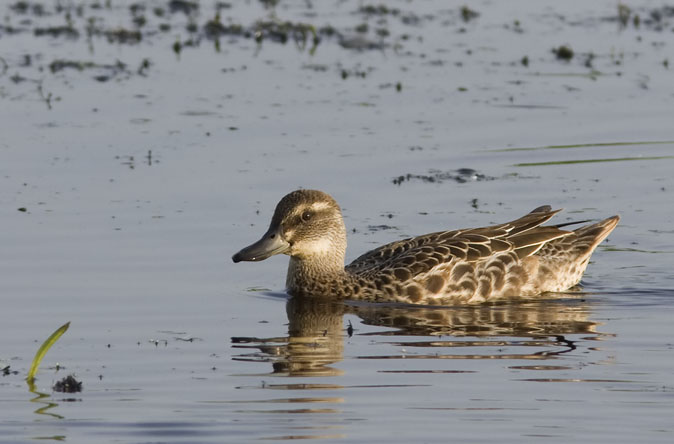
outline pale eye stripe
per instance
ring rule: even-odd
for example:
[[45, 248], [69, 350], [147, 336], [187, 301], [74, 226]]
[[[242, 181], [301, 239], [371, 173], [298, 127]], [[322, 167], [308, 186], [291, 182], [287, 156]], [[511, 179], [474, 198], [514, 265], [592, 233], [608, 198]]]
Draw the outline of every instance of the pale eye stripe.
[[314, 211], [321, 211], [327, 209], [331, 207], [330, 203], [326, 202], [316, 202], [312, 204], [310, 208]]

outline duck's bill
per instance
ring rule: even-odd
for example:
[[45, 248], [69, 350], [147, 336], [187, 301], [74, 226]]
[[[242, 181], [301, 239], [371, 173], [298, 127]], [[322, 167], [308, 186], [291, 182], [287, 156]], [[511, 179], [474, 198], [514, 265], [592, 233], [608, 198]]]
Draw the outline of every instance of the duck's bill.
[[241, 261], [261, 261], [273, 255], [285, 253], [289, 250], [290, 244], [281, 237], [277, 230], [270, 229], [260, 240], [249, 246], [242, 249], [232, 257], [233, 262], [237, 263]]

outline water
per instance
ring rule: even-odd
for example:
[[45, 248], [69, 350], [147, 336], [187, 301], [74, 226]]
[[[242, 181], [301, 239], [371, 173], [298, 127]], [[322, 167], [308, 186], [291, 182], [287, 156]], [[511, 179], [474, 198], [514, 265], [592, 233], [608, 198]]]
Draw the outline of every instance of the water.
[[[325, 33], [317, 47], [255, 39], [222, 35], [219, 45], [184, 26], [214, 19], [215, 5], [207, 1], [191, 16], [168, 10], [167, 2], [147, 1], [140, 43], [109, 42], [103, 31], [134, 27], [127, 2], [71, 10], [70, 18], [79, 38], [35, 36], [34, 29], [67, 24], [66, 12], [45, 1], [42, 15], [4, 5], [0, 42], [0, 296], [0, 360], [9, 373], [0, 379], [0, 442], [29, 442], [40, 439], [74, 442], [241, 442], [265, 439], [323, 438], [341, 442], [543, 442], [670, 442], [674, 402], [672, 326], [674, 279], [672, 83], [673, 18], [648, 2], [633, 2], [627, 26], [620, 26], [616, 2], [519, 2], [470, 4], [481, 16], [464, 23], [458, 2], [399, 2], [397, 13], [359, 13], [360, 2], [282, 2], [271, 11], [258, 2], [235, 3], [220, 11], [222, 23], [242, 24], [249, 31], [257, 19], [279, 18], [321, 27], [329, 24], [350, 39], [358, 25], [368, 23], [367, 37], [382, 49], [350, 50]], [[347, 261], [386, 241], [447, 228], [478, 226], [512, 219], [542, 204], [566, 208], [555, 220], [597, 219], [620, 213], [622, 222], [595, 254], [579, 291], [533, 302], [435, 309], [287, 300], [281, 293], [288, 259], [279, 256], [260, 263], [231, 264], [231, 255], [263, 234], [277, 200], [299, 186], [326, 190], [342, 205], [349, 234]], [[67, 320], [72, 327], [45, 356], [33, 394], [23, 381], [40, 342]], [[84, 383], [82, 393], [54, 393], [51, 385], [70, 373]], [[120, 73], [107, 66], [49, 71], [54, 59], [127, 67]], [[558, 60], [551, 50], [567, 44], [576, 52], [570, 61]], [[92, 16], [101, 33], [86, 37], [86, 26]]]

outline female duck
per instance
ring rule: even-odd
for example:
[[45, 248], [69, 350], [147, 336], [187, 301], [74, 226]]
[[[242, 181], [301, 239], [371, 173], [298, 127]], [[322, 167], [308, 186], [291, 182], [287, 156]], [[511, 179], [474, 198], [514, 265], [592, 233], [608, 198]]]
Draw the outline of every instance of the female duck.
[[594, 248], [617, 226], [620, 216], [614, 216], [594, 224], [584, 226], [572, 231], [563, 230], [556, 226], [540, 226], [559, 211], [543, 206], [512, 222], [487, 227], [438, 232], [391, 243], [366, 253], [345, 267], [346, 231], [340, 208], [332, 197], [320, 191], [298, 190], [287, 195], [278, 203], [268, 230], [260, 240], [236, 253], [232, 258], [234, 262], [263, 260], [273, 255], [282, 253], [290, 256], [286, 285], [290, 295], [327, 296], [347, 299], [432, 305], [447, 305], [461, 303], [477, 303], [507, 298], [536, 296], [542, 293], [563, 291], [579, 283]]

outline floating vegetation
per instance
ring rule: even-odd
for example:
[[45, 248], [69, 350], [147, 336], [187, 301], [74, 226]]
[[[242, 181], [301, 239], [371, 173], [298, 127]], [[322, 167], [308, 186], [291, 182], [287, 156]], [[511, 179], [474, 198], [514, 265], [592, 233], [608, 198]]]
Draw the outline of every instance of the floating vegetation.
[[251, 34], [246, 34], [243, 26], [239, 24], [233, 24], [225, 25], [221, 23], [220, 15], [216, 14], [214, 18], [208, 21], [204, 26], [204, 32], [207, 38], [216, 39], [222, 36], [240, 36], [251, 37]]
[[270, 21], [258, 21], [254, 26], [254, 32], [255, 40], [259, 43], [265, 40], [271, 40], [285, 44], [289, 39], [293, 39], [299, 48], [303, 49], [310, 39], [314, 49], [320, 41], [314, 26], [310, 24], [300, 23], [295, 23], [288, 21], [272, 20]]
[[8, 364], [0, 363], [0, 373], [3, 375], [1, 376], [17, 375], [19, 372], [15, 370], [11, 370], [11, 366]]
[[341, 34], [332, 26], [330, 25], [326, 25], [321, 27], [318, 29], [319, 34], [323, 36], [330, 37]]
[[[386, 23], [384, 17], [387, 16], [395, 17], [399, 18], [401, 23], [410, 26], [418, 26], [423, 18], [412, 12], [403, 12], [397, 8], [392, 8], [383, 4], [377, 5], [367, 5], [361, 6], [358, 10], [358, 12], [366, 16], [366, 20], [376, 15], [381, 18], [376, 22], [380, 24]], [[362, 24], [358, 25], [353, 29], [357, 32], [363, 33], [367, 32], [369, 26], [366, 22]], [[376, 33], [381, 37], [385, 37], [391, 34], [387, 28], [377, 28]]]
[[[632, 13], [631, 9], [626, 5], [622, 3], [618, 3], [618, 18], [619, 22], [623, 28], [628, 26], [629, 21], [630, 17]], [[635, 18], [639, 16], [637, 15], [636, 14]]]
[[26, 380], [30, 386], [33, 383], [40, 364], [43, 358], [47, 352], [54, 344], [69, 328], [70, 322], [68, 322], [59, 328], [47, 338], [38, 350], [34, 358]]
[[[254, 39], [259, 43], [270, 41], [283, 44], [293, 41], [301, 51], [308, 47], [312, 53], [321, 41], [321, 36], [329, 37], [334, 36], [342, 37], [342, 34], [329, 24], [318, 28], [313, 24], [280, 19], [274, 12], [267, 18], [255, 20], [250, 24], [237, 23], [230, 18], [227, 22], [221, 20], [220, 11], [227, 9], [231, 9], [232, 5], [225, 2], [215, 2], [215, 16], [204, 23], [199, 23], [200, 2], [192, 0], [173, 0], [166, 2], [166, 7], [152, 7], [143, 3], [133, 3], [125, 8], [130, 14], [134, 28], [118, 27], [106, 29], [102, 17], [92, 16], [80, 21], [74, 21], [73, 17], [87, 17], [87, 10], [98, 11], [104, 8], [100, 3], [65, 5], [59, 2], [52, 8], [38, 3], [19, 1], [8, 7], [15, 14], [52, 17], [59, 14], [65, 19], [65, 24], [56, 26], [41, 26], [30, 20], [22, 21], [20, 27], [11, 26], [7, 20], [0, 27], [0, 32], [8, 34], [30, 31], [37, 36], [63, 37], [71, 39], [76, 39], [83, 35], [88, 39], [89, 45], [93, 47], [92, 38], [103, 37], [110, 43], [121, 44], [138, 44], [147, 36], [152, 36], [174, 29], [174, 25], [168, 22], [172, 15], [185, 15], [189, 19], [186, 28], [192, 36], [187, 42], [178, 37], [180, 44], [174, 44], [172, 48], [177, 55], [187, 47], [197, 47], [203, 37], [216, 41], [216, 50], [221, 50], [217, 38], [225, 36]], [[359, 46], [354, 41], [352, 47], [367, 48], [380, 48], [381, 44], [374, 42]], [[376, 33], [382, 38], [389, 35], [389, 30], [380, 27]], [[379, 10], [389, 12], [388, 7], [382, 6]], [[107, 4], [105, 8], [113, 8], [112, 4]], [[78, 28], [78, 23], [84, 23], [82, 27]], [[153, 15], [161, 21], [153, 20]]]
[[358, 25], [353, 29], [357, 32], [360, 33], [367, 33], [369, 29], [369, 25], [367, 23], [363, 23]]
[[535, 76], [546, 77], [557, 77], [580, 78], [584, 78], [595, 81], [599, 77], [604, 76], [605, 74], [595, 69], [592, 69], [588, 72], [582, 72], [578, 73], [574, 72], [558, 73], [543, 73], [539, 72], [533, 73], [531, 74]]
[[480, 14], [474, 10], [470, 9], [469, 7], [465, 5], [460, 8], [461, 17], [464, 22], [468, 22], [480, 16]]
[[198, 11], [199, 7], [199, 3], [194, 1], [178, 0], [170, 0], [168, 6], [170, 13], [182, 13], [186, 15], [190, 15]]
[[80, 34], [79, 31], [70, 25], [64, 26], [58, 26], [42, 28], [34, 28], [33, 32], [35, 36], [42, 36], [46, 35], [52, 37], [65, 37], [69, 38], [74, 39], [78, 38]]
[[429, 170], [429, 174], [425, 175], [413, 174], [409, 173], [405, 175], [398, 176], [392, 180], [392, 183], [396, 185], [400, 185], [405, 182], [409, 182], [414, 180], [421, 181], [425, 183], [441, 183], [447, 181], [453, 181], [459, 183], [464, 183], [474, 181], [480, 181], [493, 180], [496, 178], [479, 173], [475, 170], [470, 168], [460, 168], [460, 169], [449, 171]]
[[375, 232], [389, 230], [398, 230], [398, 227], [388, 225], [384, 224], [379, 224], [381, 225], [368, 225], [367, 229], [371, 232]]
[[128, 44], [132, 44], [139, 43], [142, 39], [142, 33], [138, 30], [130, 30], [122, 28], [111, 30], [105, 31], [105, 35], [110, 43]]
[[357, 35], [348, 37], [342, 36], [340, 34], [339, 44], [342, 48], [346, 49], [359, 51], [370, 50], [380, 50], [385, 48], [386, 46], [383, 42], [379, 41], [375, 41], [361, 35]]
[[68, 375], [55, 383], [52, 389], [57, 392], [70, 393], [76, 393], [82, 391], [82, 382], [77, 380], [73, 375]]
[[400, 14], [400, 10], [396, 8], [390, 8], [384, 4], [380, 4], [378, 5], [364, 5], [359, 8], [359, 12], [364, 14], [371, 15], [391, 15], [396, 16]]
[[266, 9], [272, 9], [276, 7], [280, 0], [259, 0], [259, 1], [265, 8]]
[[515, 164], [511, 166], [518, 167], [542, 166], [557, 165], [583, 164], [585, 163], [599, 163], [610, 162], [631, 161], [656, 160], [670, 159], [674, 159], [674, 156], [644, 156], [642, 157], [632, 157], [612, 158], [568, 160], [557, 161], [537, 162], [528, 162]]
[[631, 26], [637, 29], [642, 27], [659, 32], [666, 30], [672, 26], [672, 19], [674, 19], [674, 6], [665, 6], [653, 8], [647, 8], [643, 7], [638, 9], [633, 8], [621, 2], [617, 6], [617, 12], [615, 16], [605, 18], [606, 21], [617, 22], [621, 30], [623, 30]]
[[344, 80], [348, 79], [349, 77], [366, 78], [368, 74], [372, 71], [372, 68], [366, 69], [362, 69], [358, 67], [355, 67], [351, 69], [341, 69], [340, 72], [341, 78]]
[[298, 48], [302, 51], [310, 41], [311, 47], [310, 52], [313, 53], [320, 42], [317, 30], [313, 25], [305, 23], [295, 23], [290, 21], [272, 20], [259, 20], [250, 27], [247, 28], [240, 24], [232, 23], [226, 25], [221, 22], [220, 14], [216, 13], [215, 17], [207, 22], [203, 28], [204, 33], [207, 38], [217, 41], [221, 36], [237, 36], [247, 38], [254, 38], [258, 44], [266, 40], [284, 44], [291, 40], [295, 42]]
[[41, 16], [45, 14], [44, 6], [39, 3], [33, 3], [25, 1], [18, 1], [13, 4], [9, 6], [10, 10], [18, 14], [30, 14], [38, 16]]
[[[98, 71], [96, 75], [93, 77], [96, 81], [103, 82], [107, 81], [121, 74], [130, 75], [126, 65], [120, 61], [118, 61], [112, 64], [99, 64], [88, 61], [88, 62], [71, 60], [54, 60], [49, 65], [50, 71], [54, 74], [67, 69], [74, 69], [78, 71], [83, 71], [93, 69]], [[146, 58], [141, 63], [141, 68], [145, 69], [150, 66]]]
[[574, 52], [570, 46], [566, 45], [562, 45], [557, 48], [553, 48], [552, 52], [554, 53], [557, 59], [568, 61], [572, 59], [574, 56]]
[[592, 143], [578, 144], [556, 145], [552, 145], [536, 147], [524, 147], [504, 148], [488, 150], [487, 151], [497, 152], [520, 151], [548, 150], [553, 149], [567, 149], [580, 148], [603, 147], [633, 146], [646, 145], [661, 145], [674, 144], [674, 141], [641, 141], [639, 142], [606, 142]]
[[660, 250], [648, 250], [640, 249], [625, 247], [621, 248], [612, 246], [608, 246], [604, 247], [601, 247], [603, 251], [626, 252], [631, 252], [651, 254], [674, 254], [674, 251]]
[[56, 73], [65, 69], [75, 69], [79, 71], [82, 71], [86, 69], [94, 68], [98, 65], [92, 62], [86, 62], [66, 60], [54, 60], [49, 66], [49, 68], [52, 73]]
[[136, 72], [137, 72], [137, 74], [142, 76], [146, 76], [147, 72], [153, 63], [148, 59], [143, 59], [139, 67]]
[[[421, 13], [410, 6], [400, 8], [391, 6], [388, 2], [356, 3], [346, 13], [352, 22], [340, 23], [339, 28], [329, 23], [319, 22], [321, 15], [313, 10], [298, 15], [296, 9], [277, 8], [278, 0], [236, 3], [223, 1], [175, 0], [120, 2], [101, 0], [86, 2], [47, 2], [36, 0], [7, 2], [5, 19], [0, 26], [0, 38], [18, 34], [28, 34], [61, 40], [56, 45], [66, 45], [67, 41], [84, 38], [92, 55], [98, 42], [120, 45], [137, 45], [147, 41], [164, 40], [153, 47], [173, 51], [179, 59], [183, 52], [198, 47], [205, 41], [213, 43], [216, 52], [222, 52], [221, 39], [226, 39], [222, 44], [234, 45], [245, 39], [255, 40], [259, 46], [244, 45], [254, 51], [260, 51], [262, 44], [269, 42], [280, 44], [294, 43], [297, 49], [313, 55], [319, 46], [327, 41], [349, 51], [391, 51], [395, 56], [427, 58], [427, 54], [414, 49], [414, 42], [420, 42], [422, 37], [418, 31], [426, 21], [441, 20], [442, 26], [456, 26], [459, 32], [466, 32], [466, 22], [475, 23], [481, 14], [466, 4], [442, 11], [447, 17]], [[619, 3], [605, 16], [588, 20], [619, 23], [622, 28], [632, 26], [655, 31], [672, 30], [674, 7], [635, 7]], [[589, 69], [579, 73], [527, 73], [536, 76], [577, 76], [594, 80], [603, 75], [595, 66], [604, 61], [603, 70], [625, 63], [624, 54], [578, 53], [565, 44], [551, 50], [559, 61], [575, 61]], [[57, 59], [48, 67], [52, 74], [68, 69], [96, 71], [93, 78], [101, 83], [123, 75], [148, 75], [147, 63], [139, 69], [127, 69], [123, 62], [104, 65], [86, 61], [80, 62], [60, 59], [63, 55], [57, 53]], [[35, 82], [35, 78], [13, 68], [27, 68], [20, 56], [0, 58], [0, 77], [4, 76], [14, 83]], [[338, 68], [342, 78], [365, 78], [369, 71]], [[529, 67], [534, 60], [531, 54], [513, 59], [509, 66]], [[519, 33], [524, 32], [519, 18], [503, 24], [505, 28]], [[434, 66], [449, 66], [449, 59], [434, 58], [422, 62]], [[57, 99], [42, 91], [41, 99], [50, 107]], [[458, 92], [476, 91], [471, 85], [455, 85]], [[400, 26], [393, 26], [394, 21], [405, 26], [414, 27], [414, 31], [400, 32]], [[669, 60], [663, 56], [658, 59], [659, 66], [669, 67]], [[244, 7], [258, 16], [238, 14]], [[110, 13], [117, 16], [112, 24], [107, 21]], [[459, 67], [467, 63], [458, 59], [453, 65]], [[42, 70], [36, 58], [32, 66]], [[402, 91], [402, 83], [396, 83], [396, 91]], [[650, 87], [645, 81], [641, 81], [639, 87]], [[470, 55], [474, 49], [466, 49], [465, 54]], [[284, 13], [289, 14], [290, 20], [283, 18]], [[609, 75], [623, 75], [605, 71]]]

